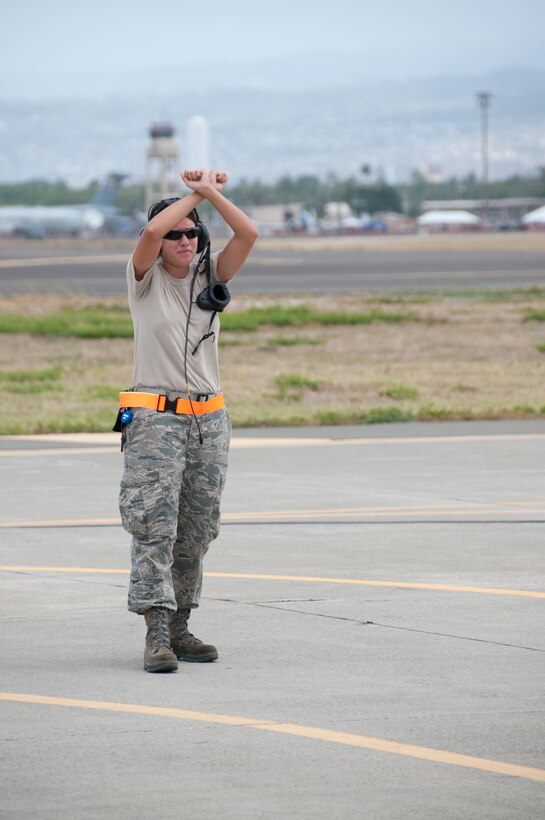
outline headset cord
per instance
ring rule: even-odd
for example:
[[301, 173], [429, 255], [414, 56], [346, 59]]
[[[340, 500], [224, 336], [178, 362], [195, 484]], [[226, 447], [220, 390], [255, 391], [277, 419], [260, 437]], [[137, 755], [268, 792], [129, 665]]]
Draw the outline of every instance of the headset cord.
[[193, 417], [197, 427], [200, 446], [203, 446], [203, 437], [200, 425], [194, 408], [189, 385], [187, 369], [187, 360], [189, 333], [189, 328], [191, 313], [193, 305], [193, 296], [194, 288], [199, 269], [203, 259], [206, 255], [209, 245], [207, 245], [201, 254], [195, 269], [190, 288], [190, 300], [186, 323], [184, 351], [184, 375], [188, 397]]
[[[197, 271], [204, 260], [204, 271], [205, 271], [208, 284], [210, 287], [211, 280], [210, 265], [211, 267], [210, 256], [210, 243], [208, 243], [201, 253], [197, 266]], [[208, 331], [207, 333], [203, 335], [192, 351], [192, 355], [195, 355], [202, 342], [211, 337], [215, 339], [215, 332], [211, 330], [213, 323], [218, 311], [213, 311], [209, 324]]]

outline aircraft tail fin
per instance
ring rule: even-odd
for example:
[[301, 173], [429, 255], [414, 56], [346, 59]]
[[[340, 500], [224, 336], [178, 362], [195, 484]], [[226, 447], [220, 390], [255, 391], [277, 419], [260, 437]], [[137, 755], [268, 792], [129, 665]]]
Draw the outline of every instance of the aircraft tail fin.
[[99, 187], [93, 196], [90, 204], [98, 207], [105, 206], [111, 206], [115, 205], [118, 190], [126, 174], [116, 173], [110, 173]]

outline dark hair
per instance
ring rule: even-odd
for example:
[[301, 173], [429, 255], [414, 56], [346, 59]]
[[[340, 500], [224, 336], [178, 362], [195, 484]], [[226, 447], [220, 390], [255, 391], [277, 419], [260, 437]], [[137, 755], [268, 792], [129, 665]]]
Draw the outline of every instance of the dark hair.
[[[164, 199], [151, 205], [148, 211], [148, 221], [150, 221], [158, 214], [174, 203], [180, 200], [180, 197], [171, 197], [173, 198]], [[197, 227], [200, 221], [197, 211], [194, 208], [187, 216]]]

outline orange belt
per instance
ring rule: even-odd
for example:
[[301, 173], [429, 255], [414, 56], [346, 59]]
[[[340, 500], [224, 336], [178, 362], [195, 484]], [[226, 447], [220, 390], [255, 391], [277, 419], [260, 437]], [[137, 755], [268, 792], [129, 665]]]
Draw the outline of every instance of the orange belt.
[[205, 401], [191, 401], [188, 399], [179, 398], [171, 400], [164, 395], [159, 395], [151, 393], [135, 392], [121, 392], [119, 395], [119, 404], [121, 408], [145, 408], [163, 412], [168, 409], [177, 414], [201, 415], [213, 412], [217, 410], [222, 409], [225, 405], [223, 393]]

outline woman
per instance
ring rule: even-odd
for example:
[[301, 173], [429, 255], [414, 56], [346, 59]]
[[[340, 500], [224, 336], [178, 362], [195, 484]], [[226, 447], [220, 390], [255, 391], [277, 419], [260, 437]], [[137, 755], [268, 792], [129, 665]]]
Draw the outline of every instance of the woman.
[[[179, 660], [203, 662], [218, 659], [217, 649], [197, 639], [187, 630], [190, 611], [198, 606], [202, 583], [202, 560], [211, 542], [219, 533], [220, 499], [226, 477], [230, 425], [221, 390], [218, 365], [218, 342], [219, 322], [214, 307], [221, 310], [229, 297], [225, 284], [234, 277], [245, 261], [257, 237], [256, 227], [244, 213], [220, 193], [229, 176], [219, 171], [190, 170], [180, 176], [192, 192], [183, 198], [163, 200], [150, 208], [147, 222], [127, 266], [129, 304], [134, 327], [134, 388], [120, 395], [125, 461], [119, 500], [123, 526], [133, 536], [128, 604], [130, 610], [144, 615], [147, 627], [144, 667], [149, 672], [176, 671]], [[233, 230], [233, 235], [220, 253], [210, 254], [208, 233], [194, 209], [206, 199]]]

